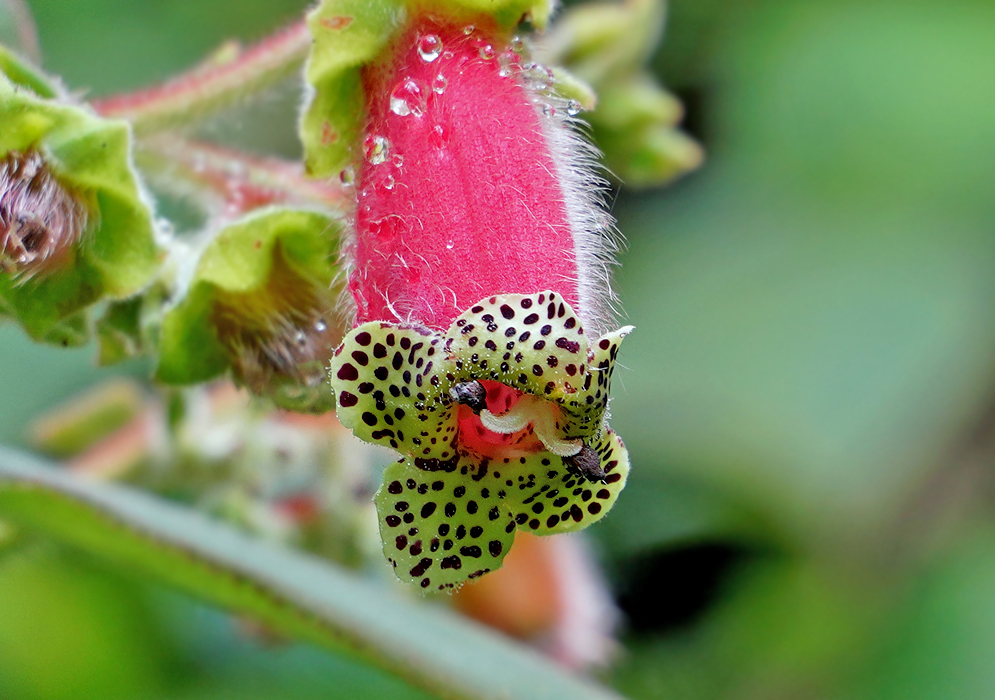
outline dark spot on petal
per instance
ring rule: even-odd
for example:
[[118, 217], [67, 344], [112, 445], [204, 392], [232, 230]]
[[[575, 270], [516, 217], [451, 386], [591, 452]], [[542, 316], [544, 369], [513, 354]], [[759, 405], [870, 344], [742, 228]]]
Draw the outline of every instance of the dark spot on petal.
[[358, 370], [353, 365], [346, 363], [341, 367], [337, 373], [337, 378], [347, 381], [354, 381], [359, 378]]

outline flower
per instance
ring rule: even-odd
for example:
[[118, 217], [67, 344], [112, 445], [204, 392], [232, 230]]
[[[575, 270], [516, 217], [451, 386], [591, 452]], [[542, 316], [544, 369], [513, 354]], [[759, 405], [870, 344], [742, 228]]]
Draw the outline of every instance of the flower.
[[[330, 374], [340, 421], [362, 439], [397, 450], [404, 458], [387, 468], [375, 499], [385, 554], [399, 578], [433, 590], [448, 590], [499, 567], [519, 528], [540, 535], [577, 531], [607, 514], [629, 473], [626, 449], [605, 422], [611, 372], [619, 344], [630, 328], [611, 332], [611, 294], [608, 282], [614, 244], [611, 222], [601, 203], [604, 182], [592, 173], [593, 149], [574, 132], [577, 104], [555, 92], [552, 72], [530, 60], [527, 42], [512, 33], [526, 3], [504, 2], [505, 19], [476, 7], [441, 13], [411, 2], [385, 24], [371, 24], [357, 13], [352, 22], [331, 21], [348, 15], [346, 0], [327, 0], [309, 17], [316, 43], [309, 70], [316, 89], [302, 126], [311, 172], [327, 175], [344, 166], [358, 201], [352, 235], [345, 238], [342, 255], [357, 324], [333, 355]], [[359, 98], [362, 128], [343, 118], [343, 105]], [[362, 145], [362, 153], [350, 153], [349, 143]]]
[[556, 292], [547, 291], [529, 295], [507, 294], [484, 299], [459, 316], [445, 334], [417, 325], [369, 321], [350, 332], [334, 355], [330, 368], [340, 421], [362, 439], [398, 450], [406, 456], [387, 469], [376, 502], [384, 548], [399, 577], [425, 588], [447, 589], [498, 568], [519, 527], [541, 535], [577, 531], [606, 515], [626, 481], [629, 460], [622, 442], [604, 423], [611, 376], [619, 345], [630, 326], [604, 336], [590, 347], [579, 318]]

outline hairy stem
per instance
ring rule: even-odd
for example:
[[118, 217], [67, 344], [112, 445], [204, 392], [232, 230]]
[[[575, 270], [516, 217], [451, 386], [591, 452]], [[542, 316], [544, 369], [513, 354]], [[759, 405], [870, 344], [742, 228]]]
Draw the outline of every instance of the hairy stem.
[[254, 208], [270, 204], [286, 204], [323, 207], [344, 214], [351, 207], [351, 197], [346, 188], [337, 182], [308, 180], [300, 163], [272, 157], [255, 156], [211, 144], [168, 135], [158, 135], [143, 141], [136, 155], [139, 164], [157, 186], [173, 195], [191, 199], [198, 204], [209, 214], [223, 213], [234, 216]]
[[299, 22], [247, 48], [227, 44], [201, 65], [158, 86], [93, 101], [94, 108], [104, 116], [122, 118], [131, 121], [137, 134], [144, 135], [187, 124], [229, 106], [244, 97], [260, 92], [296, 72], [307, 57], [311, 39], [306, 24]]

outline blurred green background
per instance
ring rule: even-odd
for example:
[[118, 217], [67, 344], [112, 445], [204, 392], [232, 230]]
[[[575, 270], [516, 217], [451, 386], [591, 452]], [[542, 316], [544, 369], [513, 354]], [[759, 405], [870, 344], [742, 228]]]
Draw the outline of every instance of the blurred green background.
[[[995, 5], [988, 0], [673, 0], [664, 43], [654, 62], [659, 77], [686, 101], [689, 129], [708, 150], [706, 167], [667, 189], [619, 193], [613, 207], [629, 246], [617, 279], [626, 312], [638, 331], [625, 342], [612, 422], [631, 450], [634, 475], [611, 516], [591, 531], [628, 621], [608, 681], [631, 698], [964, 700], [995, 698], [995, 481], [995, 194]], [[423, 696], [364, 666], [302, 647], [265, 648], [241, 635], [226, 617], [44, 541], [27, 540], [0, 556], [0, 697], [12, 700], [171, 698], [404, 698]], [[187, 67], [227, 38], [255, 39], [299, 14], [306, 2], [262, 0], [32, 0], [46, 68], [92, 96], [139, 86]], [[92, 369], [92, 350], [66, 352], [36, 347], [8, 325], [0, 329], [0, 442], [23, 446], [25, 426], [36, 413], [112, 374]], [[295, 95], [288, 89], [208, 128], [213, 137], [295, 157]], [[139, 364], [114, 371], [142, 375]]]

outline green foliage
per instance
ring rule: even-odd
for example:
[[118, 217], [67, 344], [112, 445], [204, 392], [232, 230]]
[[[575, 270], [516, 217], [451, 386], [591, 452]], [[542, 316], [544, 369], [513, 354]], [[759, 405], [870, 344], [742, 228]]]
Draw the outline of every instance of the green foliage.
[[538, 661], [534, 655], [442, 610], [420, 606], [330, 565], [246, 538], [195, 513], [120, 487], [91, 483], [59, 473], [32, 460], [3, 449], [0, 453], [0, 508], [7, 519], [45, 532], [60, 540], [194, 594], [213, 603], [251, 616], [278, 632], [357, 657], [391, 671], [412, 684], [447, 698], [473, 700], [510, 697], [540, 700], [554, 700], [566, 693], [579, 700], [609, 699], [615, 696]]
[[[990, 417], [995, 349], [995, 244], [992, 239], [994, 8], [985, 1], [923, 2], [673, 0], [664, 50], [653, 56], [659, 17], [651, 2], [592, 8], [577, 2], [545, 41], [578, 79], [557, 84], [587, 105], [583, 81], [597, 89], [598, 109], [587, 116], [612, 169], [630, 184], [657, 182], [697, 151], [673, 128], [682, 111], [660, 81], [691, 98], [694, 134], [709, 147], [709, 167], [670, 192], [622, 193], [613, 206], [630, 246], [618, 279], [629, 319], [640, 328], [627, 345], [611, 422], [626, 439], [634, 470], [613, 512], [591, 532], [621, 594], [635, 584], [639, 562], [711, 541], [739, 548], [741, 557], [696, 616], [660, 632], [625, 632], [610, 682], [632, 699], [737, 700], [744, 698], [936, 699], [992, 697], [993, 564]], [[599, 693], [540, 665], [538, 661], [417, 599], [400, 600], [374, 582], [246, 538], [163, 501], [23, 465], [0, 470], [0, 515], [25, 540], [5, 538], [0, 567], [0, 676], [13, 700], [132, 696], [167, 698], [308, 698], [532, 696], [548, 682], [550, 698]], [[159, 77], [192, 62], [224, 36], [258, 37], [282, 13], [272, 3], [177, 0], [167, 8], [94, 0], [83, 3], [35, 3], [49, 68], [99, 92]], [[1, 439], [19, 442], [28, 416], [101, 377], [81, 353], [34, 347], [8, 327], [0, 331]], [[155, 352], [169, 279], [140, 295], [109, 303], [98, 327], [105, 362]], [[78, 310], [104, 295], [103, 268], [93, 265], [50, 288], [79, 306], [52, 313], [31, 335], [81, 344], [88, 324]], [[259, 648], [223, 616], [140, 596], [135, 578], [159, 581], [317, 647]], [[227, 142], [294, 153], [291, 97], [257, 120], [229, 119], [212, 128]], [[216, 377], [231, 365], [194, 294], [187, 294], [186, 371]], [[356, 133], [357, 68], [327, 44], [327, 78], [344, 90], [318, 90], [326, 108]], [[14, 55], [3, 53], [0, 64], [26, 100], [46, 115], [62, 92]], [[654, 573], [655, 600], [629, 610], [634, 621], [682, 601], [679, 584], [697, 585], [693, 565]], [[303, 129], [313, 170], [331, 174], [353, 154], [320, 144], [321, 124], [313, 119]], [[24, 319], [54, 305], [47, 297], [13, 299], [0, 292], [0, 313]], [[354, 55], [378, 45], [400, 5], [361, 5], [384, 13]], [[52, 546], [52, 539], [106, 558], [106, 568]], [[245, 268], [266, 270], [263, 253]], [[96, 122], [82, 106], [65, 108]]]
[[316, 42], [307, 63], [306, 78], [315, 90], [302, 117], [300, 135], [304, 147], [306, 170], [315, 177], [334, 177], [355, 158], [363, 121], [364, 101], [359, 69], [379, 55], [405, 15], [404, 5], [398, 0], [325, 0], [308, 14], [308, 24]]

